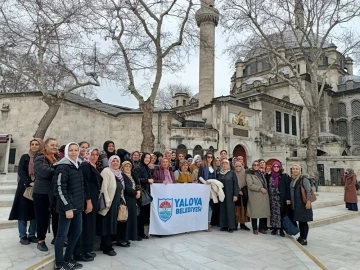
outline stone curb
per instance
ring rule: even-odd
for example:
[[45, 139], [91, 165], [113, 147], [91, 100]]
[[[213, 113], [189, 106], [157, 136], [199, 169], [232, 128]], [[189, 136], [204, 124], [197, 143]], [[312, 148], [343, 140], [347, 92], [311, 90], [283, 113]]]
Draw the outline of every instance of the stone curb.
[[331, 224], [334, 223], [340, 222], [346, 220], [355, 218], [360, 216], [360, 212], [350, 212], [352, 213], [348, 213], [340, 215], [334, 216], [327, 218], [317, 220], [310, 222], [309, 223], [309, 228], [313, 228]]

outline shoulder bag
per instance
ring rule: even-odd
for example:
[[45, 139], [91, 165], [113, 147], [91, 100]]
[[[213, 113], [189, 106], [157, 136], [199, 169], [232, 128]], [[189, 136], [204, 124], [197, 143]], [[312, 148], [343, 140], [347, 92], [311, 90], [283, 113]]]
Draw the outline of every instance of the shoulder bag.
[[124, 222], [126, 222], [128, 218], [128, 211], [126, 203], [125, 198], [122, 198], [121, 204], [120, 205], [118, 209], [118, 212], [117, 221]]
[[153, 200], [153, 198], [150, 194], [149, 191], [148, 191], [145, 189], [143, 189], [141, 195], [141, 202], [142, 206], [150, 204]]
[[33, 186], [30, 186], [26, 188], [23, 194], [24, 197], [30, 200], [33, 200]]
[[101, 192], [98, 199], [98, 211], [101, 211], [105, 209], [106, 208], [106, 204], [104, 194], [105, 193]]
[[[303, 186], [303, 180], [302, 178], [300, 183], [301, 185], [301, 191], [302, 199], [305, 205], [307, 202], [307, 197], [306, 193], [307, 193], [304, 187]], [[316, 201], [317, 198], [316, 197], [315, 193], [314, 193], [312, 188], [310, 186], [311, 192], [311, 199], [310, 201], [311, 203]]]

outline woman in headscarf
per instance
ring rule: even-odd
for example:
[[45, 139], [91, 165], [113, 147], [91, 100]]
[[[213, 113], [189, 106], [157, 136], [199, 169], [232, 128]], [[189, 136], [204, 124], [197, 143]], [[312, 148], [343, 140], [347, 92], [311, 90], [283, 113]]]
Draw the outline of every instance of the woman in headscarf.
[[229, 160], [225, 159], [221, 161], [221, 170], [218, 176], [218, 180], [223, 183], [224, 186], [223, 191], [224, 189], [225, 198], [223, 202], [220, 202], [220, 227], [221, 227], [220, 231], [227, 231], [230, 233], [234, 232], [236, 222], [235, 217], [235, 202], [237, 201], [238, 197], [239, 188], [237, 179], [235, 173], [230, 168], [230, 164]]
[[100, 250], [102, 250], [104, 254], [111, 256], [116, 256], [117, 254], [114, 250], [112, 246], [112, 235], [117, 235], [117, 224], [118, 208], [120, 207], [121, 199], [123, 195], [124, 185], [124, 181], [120, 169], [121, 159], [116, 155], [112, 155], [109, 159], [109, 167], [103, 169], [101, 175], [103, 179], [101, 189], [101, 191], [104, 195], [105, 200], [106, 208], [98, 212], [100, 215], [97, 220], [97, 233], [101, 238]]
[[190, 167], [189, 166], [189, 171], [192, 173], [195, 169], [199, 168], [198, 165], [198, 163], [200, 167], [202, 160], [200, 155], [195, 155], [192, 161], [192, 163]]
[[[135, 167], [133, 171], [134, 175], [140, 183], [142, 190], [145, 190], [150, 195], [150, 185], [154, 183], [154, 178], [153, 180], [151, 170], [149, 167], [151, 160], [151, 155], [148, 153], [143, 153], [140, 163]], [[138, 218], [138, 236], [144, 239], [149, 239], [148, 233], [148, 229], [150, 221], [150, 204], [145, 205], [141, 205], [140, 214]]]
[[290, 186], [290, 178], [283, 170], [281, 163], [276, 161], [272, 164], [270, 173], [265, 175], [268, 185], [269, 196], [270, 202], [270, 209], [271, 213], [270, 218], [270, 224], [273, 229], [271, 234], [275, 236], [280, 229], [280, 236], [285, 237], [282, 224], [282, 218], [286, 215], [287, 205], [291, 205]]
[[79, 157], [80, 165], [83, 162], [85, 154], [86, 154], [86, 150], [90, 147], [90, 144], [88, 142], [84, 141], [83, 141], [79, 143], [80, 150]]
[[176, 183], [191, 183], [193, 182], [193, 178], [192, 174], [190, 174], [188, 165], [187, 160], [183, 159], [179, 164], [179, 169], [175, 171], [175, 173], [174, 174]]
[[131, 158], [132, 164], [134, 168], [137, 164], [141, 163], [140, 162], [140, 152], [138, 151], [134, 151], [133, 153], [132, 151]]
[[249, 222], [249, 218], [247, 216], [246, 212], [246, 208], [248, 200], [248, 194], [245, 169], [242, 163], [238, 161], [234, 165], [235, 169], [235, 173], [238, 181], [239, 189], [238, 199], [235, 204], [236, 218], [236, 230], [238, 227], [239, 222], [240, 224], [240, 229], [248, 231], [251, 230], [244, 223]]
[[345, 173], [343, 179], [345, 187], [344, 190], [344, 200], [346, 204], [346, 208], [351, 211], [358, 211], [358, 208], [357, 201], [358, 203], [356, 185], [357, 181], [356, 176], [353, 169], [349, 168], [345, 170]]
[[100, 193], [101, 188], [102, 178], [100, 174], [96, 168], [96, 163], [99, 157], [99, 150], [96, 148], [88, 148], [85, 153], [83, 157], [83, 161], [80, 166], [80, 169], [83, 175], [84, 182], [85, 198], [84, 204], [86, 205], [85, 210], [83, 213], [82, 233], [77, 244], [75, 248], [74, 255], [74, 259], [77, 261], [81, 261], [86, 262], [93, 261], [96, 255], [93, 251], [93, 247], [96, 234], [96, 220], [98, 209], [98, 201]]
[[[290, 187], [291, 203], [293, 211], [293, 220], [299, 222], [300, 237], [296, 240], [302, 245], [307, 245], [307, 238], [309, 229], [308, 222], [313, 220], [313, 214], [311, 206], [311, 187], [310, 182], [307, 176], [301, 174], [301, 168], [299, 164], [294, 164], [292, 167], [292, 173]], [[302, 197], [301, 189], [301, 185], [305, 189], [306, 193], [307, 202], [305, 204]]]
[[99, 158], [96, 165], [99, 172], [101, 173], [104, 168], [109, 167], [109, 158], [114, 155], [116, 155], [115, 146], [114, 142], [109, 140], [103, 144], [103, 151], [100, 152], [99, 157]]
[[[74, 249], [82, 230], [82, 212], [84, 209], [84, 188], [83, 175], [79, 168], [79, 145], [73, 142], [66, 145], [65, 150], [65, 157], [55, 164], [54, 163], [55, 171], [54, 180], [55, 184], [53, 189], [56, 200], [56, 210], [59, 215], [58, 229], [55, 241], [55, 269], [63, 270], [64, 269], [78, 269], [82, 268], [82, 264], [77, 263], [73, 258]], [[65, 253], [63, 255], [64, 243], [68, 235], [68, 242]]]
[[[267, 184], [262, 172], [259, 169], [259, 161], [255, 160], [252, 165], [252, 168], [246, 171], [246, 179], [248, 190], [248, 195], [247, 214], [251, 219], [252, 226], [254, 235], [258, 235], [258, 231], [263, 234], [267, 234], [267, 219], [270, 215], [270, 211], [269, 198], [267, 188]], [[259, 220], [259, 227], [258, 224], [258, 218]]]
[[[27, 187], [33, 187], [35, 179], [34, 166], [34, 159], [36, 155], [44, 149], [44, 143], [42, 139], [38, 138], [34, 138], [34, 139], [30, 141], [30, 148], [28, 153], [21, 156], [19, 163], [18, 170], [18, 184], [9, 218], [9, 220], [18, 220], [18, 226], [20, 241], [21, 245], [27, 245], [31, 243], [37, 243], [36, 232], [36, 224], [34, 202], [24, 197], [23, 195]], [[30, 221], [29, 227], [27, 230], [27, 222]]]
[[161, 161], [161, 165], [159, 169], [154, 172], [154, 182], [157, 183], [171, 184], [175, 182], [175, 179], [174, 174], [171, 168], [170, 159], [164, 158]]
[[57, 160], [55, 156], [58, 151], [58, 144], [56, 140], [52, 138], [48, 138], [44, 144], [44, 151], [35, 156], [34, 163], [35, 182], [33, 192], [33, 197], [35, 209], [35, 213], [37, 224], [37, 233], [38, 243], [37, 248], [41, 251], [48, 252], [48, 248], [45, 242], [45, 240], [49, 223], [50, 213], [52, 217], [52, 227], [54, 239], [56, 237], [58, 225], [58, 215], [54, 209], [52, 200], [53, 196], [53, 178], [55, 171], [53, 167]]
[[132, 163], [128, 161], [124, 161], [121, 166], [122, 176], [124, 180], [125, 189], [124, 192], [124, 196], [128, 211], [128, 218], [126, 222], [118, 222], [117, 245], [123, 247], [129, 247], [130, 245], [129, 240], [134, 241], [141, 241], [143, 238], [138, 236], [138, 224], [137, 226], [138, 218], [138, 212], [140, 209], [139, 200], [141, 196], [141, 191], [138, 180], [132, 172]]

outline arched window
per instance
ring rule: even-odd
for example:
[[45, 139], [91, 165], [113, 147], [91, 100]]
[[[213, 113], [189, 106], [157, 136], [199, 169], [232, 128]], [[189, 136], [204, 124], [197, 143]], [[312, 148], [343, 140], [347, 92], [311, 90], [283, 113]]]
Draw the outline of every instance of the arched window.
[[341, 137], [343, 137], [347, 139], [348, 135], [347, 127], [347, 123], [344, 121], [342, 121], [338, 123], [338, 135]]
[[285, 101], [290, 102], [290, 100], [289, 96], [284, 96], [282, 99]]
[[339, 103], [338, 108], [338, 117], [345, 117], [347, 116], [346, 111], [346, 105], [343, 103]]
[[359, 143], [360, 143], [360, 121], [359, 119], [355, 119], [352, 124], [353, 137], [353, 141]]
[[199, 156], [203, 157], [203, 150], [201, 146], [200, 145], [196, 145], [194, 148], [193, 152], [193, 156], [197, 155], [201, 155]]
[[178, 144], [177, 151], [176, 150], [177, 154], [180, 153], [184, 153], [182, 154], [186, 155], [188, 151], [187, 150], [186, 146], [182, 144], [180, 144], [179, 146]]
[[360, 101], [356, 100], [352, 102], [351, 105], [351, 110], [352, 116], [359, 115], [360, 115]]

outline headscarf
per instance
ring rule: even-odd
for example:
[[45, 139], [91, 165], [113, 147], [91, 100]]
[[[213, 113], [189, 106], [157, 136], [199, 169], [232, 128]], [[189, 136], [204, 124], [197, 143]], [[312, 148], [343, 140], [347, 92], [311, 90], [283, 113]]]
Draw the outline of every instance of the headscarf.
[[240, 189], [247, 185], [246, 180], [246, 175], [245, 168], [244, 168], [242, 163], [240, 162], [236, 162], [234, 167], [241, 166], [241, 170], [240, 172], [236, 171], [236, 168], [234, 168], [235, 173], [237, 177], [238, 183]]
[[131, 173], [125, 173], [124, 170], [124, 166], [128, 164], [130, 164], [131, 168], [132, 167], [132, 163], [129, 161], [125, 161], [122, 163], [121, 170], [128, 178], [129, 178], [132, 183], [132, 187], [135, 191], [136, 187], [136, 184], [132, 176], [131, 171], [129, 172]]
[[79, 153], [78, 151], [78, 156], [77, 156], [75, 161], [70, 158], [69, 155], [69, 149], [71, 145], [76, 145], [78, 148], [79, 151], [79, 145], [77, 143], [73, 142], [70, 142], [72, 143], [68, 143], [65, 147], [64, 156], [64, 158], [68, 160], [77, 168], [79, 168], [79, 161], [78, 163], [79, 157]]
[[115, 149], [114, 152], [109, 152], [108, 149], [109, 144], [112, 143], [114, 146], [114, 150], [115, 148], [115, 145], [113, 141], [107, 140], [109, 141], [106, 141], [103, 145], [103, 149], [106, 153], [108, 158], [108, 160], [111, 156], [116, 155], [116, 152]]
[[201, 160], [201, 156], [199, 155], [195, 155], [192, 162], [192, 166], [194, 164], [199, 160]]
[[[281, 173], [282, 167], [281, 163], [276, 161], [274, 162], [273, 163], [271, 169], [271, 177], [273, 178], [274, 182], [274, 187], [277, 188], [279, 184], [279, 177]], [[274, 171], [274, 165], [277, 165], [279, 167], [279, 171], [277, 172]]]
[[300, 171], [300, 175], [295, 178], [293, 175], [292, 177], [294, 180], [293, 186], [295, 186], [296, 183], [300, 177], [301, 173], [301, 166], [298, 164], [294, 164], [290, 167], [295, 167], [293, 166], [299, 167]]
[[348, 168], [345, 170], [349, 172], [348, 173], [347, 177], [349, 177], [353, 175], [354, 174], [354, 170], [350, 168]]
[[161, 168], [165, 168], [163, 166], [163, 161], [167, 160], [169, 164], [168, 170], [169, 169], [171, 168], [171, 162], [168, 158], [164, 157], [163, 157], [161, 161]]
[[93, 167], [97, 167], [95, 166], [97, 165], [90, 162], [91, 153], [96, 150], [97, 151], [99, 152], [99, 149], [93, 147], [89, 147], [86, 151], [83, 157], [83, 163], [87, 163], [91, 164]]
[[40, 138], [35, 138], [30, 141], [30, 146], [33, 141], [37, 141], [39, 144], [39, 148], [38, 152], [32, 152], [30, 147], [28, 154], [30, 158], [29, 163], [28, 169], [28, 173], [31, 179], [31, 181], [33, 181], [35, 180], [34, 169], [34, 159], [35, 155], [39, 152], [42, 152], [44, 149], [44, 141]]
[[120, 169], [116, 169], [112, 168], [112, 162], [114, 159], [118, 159], [119, 163], [121, 163], [121, 161], [120, 157], [116, 155], [112, 155], [109, 159], [109, 166], [110, 170], [114, 173], [115, 177], [119, 180], [122, 181], [123, 179]]
[[[221, 169], [220, 174], [224, 175], [230, 171], [230, 163], [228, 159], [223, 159], [221, 162]], [[229, 167], [229, 169], [223, 170], [222, 167], [222, 163], [225, 163], [223, 162], [228, 163]]]

